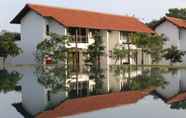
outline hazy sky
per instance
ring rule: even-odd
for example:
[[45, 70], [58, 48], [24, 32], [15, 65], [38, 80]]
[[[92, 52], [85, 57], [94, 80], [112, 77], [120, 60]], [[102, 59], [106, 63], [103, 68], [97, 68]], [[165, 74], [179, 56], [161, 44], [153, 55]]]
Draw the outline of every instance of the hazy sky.
[[0, 20], [0, 30], [2, 29], [6, 29], [12, 31], [20, 31], [19, 25], [15, 25], [9, 24], [9, 21], [23, 8], [26, 3], [35, 3], [51, 5], [59, 6], [64, 7], [75, 8], [82, 9], [86, 9], [95, 11], [106, 12], [117, 14], [130, 15], [134, 15], [141, 20], [145, 21], [149, 21], [153, 19], [156, 19], [162, 16], [166, 13], [169, 8], [182, 7], [186, 7], [186, 0], [0, 0], [0, 15], [1, 13]]

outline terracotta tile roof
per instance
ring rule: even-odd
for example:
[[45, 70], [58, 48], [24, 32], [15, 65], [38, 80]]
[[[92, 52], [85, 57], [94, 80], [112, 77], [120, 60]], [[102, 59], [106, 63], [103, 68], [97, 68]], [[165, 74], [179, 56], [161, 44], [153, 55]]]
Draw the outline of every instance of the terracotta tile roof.
[[162, 23], [166, 21], [168, 21], [180, 28], [182, 28], [186, 29], [186, 20], [184, 20], [179, 18], [164, 16], [166, 17], [161, 18], [159, 22], [156, 24], [155, 25], [153, 28], [154, 29]]
[[167, 103], [171, 103], [170, 104], [183, 101], [186, 100], [186, 92], [182, 92], [184, 93], [179, 93], [179, 94], [168, 99]]
[[152, 91], [150, 90], [146, 90], [148, 91], [133, 91], [127, 92], [113, 93], [105, 95], [92, 96], [88, 97], [80, 98], [69, 100], [66, 101], [58, 106], [52, 110], [45, 112], [40, 113], [35, 117], [40, 118], [53, 118], [65, 116], [76, 115], [81, 113], [94, 111], [102, 109], [114, 107], [122, 105], [130, 104], [135, 103], [147, 95]]
[[166, 19], [174, 24], [178, 27], [182, 28], [186, 28], [186, 20], [181, 19], [172, 17], [166, 17]]
[[12, 23], [14, 23], [19, 24], [22, 18], [28, 11], [32, 10], [36, 12], [42, 16], [46, 17], [50, 17], [67, 27], [77, 27], [88, 28], [97, 29], [114, 30], [125, 31], [134, 32], [138, 32], [153, 33], [153, 31], [141, 22], [135, 18], [133, 17], [125, 16], [113, 15], [104, 13], [100, 13], [89, 11], [73, 9], [62, 8], [47, 6], [41, 5], [27, 4], [23, 9], [11, 22]]

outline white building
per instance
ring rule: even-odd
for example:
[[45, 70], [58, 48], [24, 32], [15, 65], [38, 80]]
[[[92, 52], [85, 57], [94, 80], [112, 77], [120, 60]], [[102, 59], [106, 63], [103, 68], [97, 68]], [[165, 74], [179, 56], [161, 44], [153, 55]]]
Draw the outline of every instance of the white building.
[[[102, 59], [102, 64], [106, 66], [107, 65], [112, 64], [116, 61], [113, 61], [111, 53], [112, 53], [112, 49], [118, 46], [127, 41], [130, 34], [135, 32], [152, 33], [153, 31], [147, 27], [141, 22], [134, 17], [114, 15], [110, 14], [87, 11], [72, 9], [60, 8], [48, 6], [39, 5], [27, 4], [20, 12], [10, 23], [17, 24], [21, 24], [21, 40], [19, 44], [23, 49], [24, 53], [20, 56], [12, 60], [12, 64], [31, 64], [35, 63], [34, 55], [35, 53], [37, 44], [47, 37], [49, 32], [56, 33], [60, 35], [75, 35], [76, 30], [79, 36], [78, 43], [79, 52], [78, 57], [74, 58], [74, 60], [79, 60], [79, 65], [81, 65], [85, 62], [82, 61], [84, 57], [82, 56], [82, 52], [86, 50], [89, 45], [95, 41], [92, 37], [95, 30], [100, 32], [103, 37], [105, 49], [105, 55]], [[133, 60], [140, 60], [140, 52], [136, 55], [136, 59], [130, 59], [130, 63], [136, 63], [140, 64], [141, 61], [136, 62]], [[148, 56], [145, 61], [146, 65], [150, 63], [150, 59]], [[137, 50], [141, 50], [130, 44], [129, 48], [130, 47]], [[76, 43], [72, 42], [70, 48], [75, 48], [75, 44]], [[129, 63], [126, 58], [122, 63]], [[73, 51], [72, 54], [73, 56]]]
[[[186, 51], [186, 45], [185, 47], [186, 41], [186, 20], [179, 19], [177, 18], [169, 17], [165, 17], [161, 19], [159, 23], [156, 24], [155, 28], [155, 32], [160, 33], [158, 34], [163, 34], [167, 40], [165, 43], [164, 48], [167, 48], [173, 45], [173, 46], [177, 46], [179, 50]], [[186, 64], [186, 56], [184, 56], [183, 61], [184, 64]], [[167, 61], [163, 61], [163, 63], [167, 63]]]

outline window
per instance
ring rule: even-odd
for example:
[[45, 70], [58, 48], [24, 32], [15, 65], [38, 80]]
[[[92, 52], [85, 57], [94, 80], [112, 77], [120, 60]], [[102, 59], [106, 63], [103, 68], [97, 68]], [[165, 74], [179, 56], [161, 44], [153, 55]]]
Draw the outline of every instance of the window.
[[113, 54], [112, 50], [109, 50], [109, 57], [112, 58]]
[[73, 36], [77, 35], [76, 34], [76, 29], [74, 28], [68, 28], [68, 35]]
[[86, 29], [84, 28], [68, 28], [68, 35], [72, 36], [73, 38], [73, 42], [75, 42], [76, 31], [77, 29], [77, 39], [78, 43], [88, 43], [88, 39]]
[[46, 34], [49, 35], [50, 33], [50, 28], [48, 24], [46, 26]]
[[121, 44], [126, 43], [127, 43], [127, 33], [125, 32], [120, 32], [120, 42]]

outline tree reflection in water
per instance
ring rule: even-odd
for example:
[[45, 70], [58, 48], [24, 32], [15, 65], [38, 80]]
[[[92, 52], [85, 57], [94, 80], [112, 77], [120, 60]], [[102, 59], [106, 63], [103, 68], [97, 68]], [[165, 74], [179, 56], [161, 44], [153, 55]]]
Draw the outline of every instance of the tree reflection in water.
[[[65, 67], [66, 66], [58, 65], [56, 66], [41, 66], [37, 67], [36, 72], [38, 77], [38, 81], [43, 84], [46, 88], [50, 88], [51, 91], [54, 92], [61, 90], [67, 91], [71, 97], [85, 96], [90, 95], [103, 94], [103, 90], [104, 88], [103, 84], [105, 84], [103, 80], [104, 78], [96, 79], [98, 80], [91, 79], [88, 77], [88, 73], [79, 73], [78, 76], [78, 80], [74, 79], [75, 78], [73, 73], [68, 71]], [[137, 90], [141, 90], [153, 88], [165, 85], [166, 83], [162, 75], [165, 71], [164, 71], [160, 68], [149, 68], [130, 66], [116, 66], [111, 68], [111, 72], [109, 73], [114, 73], [114, 78], [119, 78], [122, 80], [119, 84], [123, 85], [121, 87], [121, 91]], [[78, 82], [78, 88], [75, 86]], [[108, 84], [113, 84], [111, 83], [110, 83]]]
[[148, 68], [132, 66], [122, 65], [124, 66], [118, 66], [111, 70], [115, 72], [115, 76], [117, 77], [118, 76], [122, 79], [123, 83], [122, 84], [122, 91], [137, 90], [141, 90], [154, 88], [156, 87], [163, 86], [168, 83], [164, 80], [164, 78], [162, 74], [165, 72], [160, 68]]
[[36, 67], [36, 74], [38, 78], [38, 81], [43, 85], [44, 85], [45, 88], [50, 88], [51, 91], [55, 93], [55, 92], [59, 92], [58, 91], [63, 89], [65, 90], [66, 88], [65, 84], [67, 77], [67, 75], [65, 67], [61, 65], [51, 65], [49, 66], [40, 66]]
[[0, 92], [4, 92], [5, 93], [16, 89], [17, 85], [17, 83], [20, 79], [21, 81], [22, 75], [16, 71], [12, 71], [10, 72], [4, 68], [5, 69], [1, 69], [0, 72]]
[[171, 108], [174, 109], [186, 109], [186, 101], [182, 101], [180, 102], [179, 102], [171, 104]]

